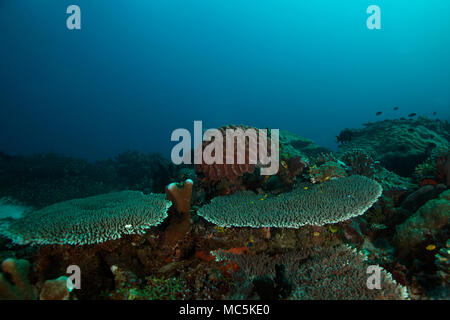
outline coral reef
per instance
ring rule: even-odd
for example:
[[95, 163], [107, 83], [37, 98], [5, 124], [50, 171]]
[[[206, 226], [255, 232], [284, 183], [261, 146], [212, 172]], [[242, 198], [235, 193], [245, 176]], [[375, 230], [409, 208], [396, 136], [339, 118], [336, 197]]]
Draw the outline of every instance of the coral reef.
[[152, 192], [159, 193], [163, 193], [167, 183], [173, 176], [175, 171], [174, 166], [171, 162], [160, 154], [156, 153], [145, 154], [134, 151], [126, 151], [116, 156], [112, 164], [114, 166], [118, 183], [126, 187], [127, 189], [141, 191], [147, 194]]
[[97, 243], [119, 238], [125, 234], [143, 233], [147, 229], [160, 223], [167, 217], [167, 210], [171, 204], [170, 201], [165, 200], [163, 195], [155, 194], [145, 195], [141, 192], [133, 191], [124, 191], [113, 193], [62, 202], [28, 214], [21, 218], [2, 227], [0, 233], [12, 239], [15, 243], [22, 244], [71, 244], [76, 245]]
[[322, 249], [316, 250], [305, 263], [301, 265], [296, 275], [295, 280], [298, 286], [293, 294], [293, 298], [302, 300], [317, 299], [334, 300], [338, 299], [351, 300], [359, 300], [404, 299], [408, 298], [407, 289], [396, 282], [389, 273], [384, 270], [380, 271], [381, 283], [379, 289], [369, 289], [367, 284], [368, 278], [367, 270], [369, 265], [363, 255], [345, 246]]
[[[19, 205], [26, 209], [13, 216], [8, 213], [0, 221], [0, 260], [5, 259], [0, 276], [0, 299], [131, 299], [405, 299], [407, 286], [410, 299], [448, 299], [449, 255], [449, 172], [448, 141], [450, 135], [448, 122], [419, 118], [415, 120], [389, 120], [368, 124], [363, 129], [344, 129], [337, 138], [342, 145], [336, 153], [316, 145], [311, 140], [280, 130], [280, 171], [274, 176], [261, 176], [257, 164], [224, 169], [218, 166], [173, 165], [160, 155], [127, 151], [110, 160], [93, 162], [57, 155], [11, 156], [0, 153], [0, 196], [3, 205]], [[82, 290], [68, 290], [66, 272], [69, 265], [80, 266]], [[367, 289], [367, 268], [381, 266], [381, 289]]]
[[305, 138], [284, 130], [280, 130], [279, 143], [280, 141], [280, 157], [288, 159], [294, 157], [299, 157], [303, 161], [308, 162], [308, 159], [313, 158], [322, 153], [328, 153], [329, 149], [316, 145], [312, 140]]
[[334, 161], [328, 161], [318, 167], [314, 165], [310, 169], [310, 179], [312, 183], [321, 183], [338, 178], [346, 177], [347, 173], [341, 163]]
[[281, 299], [285, 298], [306, 300], [315, 299], [325, 300], [398, 299], [406, 299], [408, 295], [405, 287], [398, 285], [389, 273], [380, 268], [381, 284], [380, 289], [369, 289], [366, 283], [368, 263], [366, 257], [347, 246], [340, 245], [336, 247], [291, 251], [272, 257], [265, 254], [253, 255], [239, 255], [220, 251], [215, 253], [217, 261], [229, 260], [236, 263], [238, 267], [234, 278], [237, 284], [235, 289], [234, 298], [244, 299], [253, 298], [262, 298]]
[[70, 291], [67, 285], [68, 277], [62, 276], [53, 280], [46, 280], [40, 293], [40, 300], [68, 300], [70, 295]]
[[424, 251], [429, 243], [439, 243], [440, 239], [445, 242], [446, 238], [442, 240], [442, 238], [448, 236], [448, 231], [450, 223], [450, 190], [447, 190], [440, 195], [438, 199], [429, 200], [422, 206], [410, 217], [403, 223], [397, 227], [396, 237], [401, 255], [405, 256], [406, 255], [416, 254], [417, 251], [422, 252]]
[[434, 148], [445, 148], [448, 144], [446, 129], [441, 129], [439, 120], [429, 120], [425, 118], [420, 118], [416, 120], [388, 120], [371, 123], [367, 123], [363, 129], [345, 129], [351, 131], [352, 135], [351, 140], [344, 144], [340, 145], [340, 150], [344, 152], [356, 148], [361, 148], [374, 155], [375, 160], [379, 161], [383, 167], [402, 176], [410, 176], [413, 172], [416, 166], [424, 161], [431, 153]]
[[350, 170], [352, 174], [362, 175], [368, 177], [373, 177], [379, 165], [379, 162], [374, 160], [372, 156], [362, 149], [351, 149], [344, 152], [340, 158], [341, 161], [345, 163]]
[[350, 177], [333, 180], [319, 185], [299, 187], [291, 192], [270, 197], [257, 195], [250, 192], [243, 192], [228, 196], [216, 197], [208, 204], [199, 209], [198, 214], [214, 224], [221, 226], [258, 227], [284, 227], [297, 228], [304, 225], [322, 225], [342, 221], [362, 214], [381, 196], [382, 188], [378, 183], [365, 177], [355, 175]]
[[105, 164], [93, 163], [83, 160], [55, 154], [42, 154], [44, 155], [22, 156], [12, 156], [0, 158], [0, 195], [7, 196], [29, 206], [40, 208], [59, 202], [76, 198], [81, 198], [113, 191], [116, 187], [114, 182], [115, 176], [114, 169]]

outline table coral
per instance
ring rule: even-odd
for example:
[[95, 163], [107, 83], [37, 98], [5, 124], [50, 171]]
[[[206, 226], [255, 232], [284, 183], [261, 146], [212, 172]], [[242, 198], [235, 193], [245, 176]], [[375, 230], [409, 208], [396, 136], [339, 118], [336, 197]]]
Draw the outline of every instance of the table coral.
[[365, 177], [355, 175], [350, 177], [333, 180], [322, 184], [304, 188], [300, 187], [290, 192], [271, 197], [257, 195], [251, 192], [242, 192], [229, 196], [216, 197], [208, 204], [199, 209], [198, 214], [214, 224], [221, 226], [235, 226], [244, 227], [248, 226], [257, 228], [268, 227], [282, 227], [297, 228], [304, 225], [321, 225], [343, 221], [362, 214], [381, 196], [382, 188], [377, 182]]

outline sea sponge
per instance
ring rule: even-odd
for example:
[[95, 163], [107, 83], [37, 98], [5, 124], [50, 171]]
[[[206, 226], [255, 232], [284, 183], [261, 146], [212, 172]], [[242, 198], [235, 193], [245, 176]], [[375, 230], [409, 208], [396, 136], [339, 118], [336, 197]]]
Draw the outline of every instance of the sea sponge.
[[167, 211], [171, 204], [163, 194], [155, 194], [145, 195], [141, 192], [135, 191], [121, 191], [80, 199], [76, 199], [58, 203], [34, 212], [30, 212], [21, 218], [1, 227], [0, 233], [11, 239], [18, 244], [44, 245], [51, 244], [62, 244], [79, 245], [99, 243], [120, 238], [125, 234], [143, 234], [145, 230], [162, 222], [167, 216]]
[[175, 206], [178, 213], [189, 213], [191, 205], [191, 201], [192, 193], [193, 182], [191, 179], [187, 179], [184, 183], [173, 183], [169, 184], [166, 188], [166, 193], [167, 199], [171, 201]]
[[69, 300], [70, 291], [67, 285], [68, 277], [64, 276], [58, 277], [60, 278], [45, 281], [44, 285], [40, 293], [40, 300]]
[[232, 195], [213, 198], [211, 202], [198, 210], [198, 214], [210, 222], [223, 227], [235, 226], [240, 227], [280, 227], [297, 228], [304, 225], [321, 225], [343, 221], [362, 214], [378, 199], [382, 192], [382, 187], [377, 182], [362, 176], [355, 175], [350, 177], [332, 180], [319, 185], [314, 185], [310, 187], [299, 187], [290, 192], [271, 197], [257, 195], [249, 191], [241, 192]]
[[[30, 267], [30, 263], [26, 260], [22, 259], [17, 260], [12, 258], [10, 258], [3, 261], [1, 268], [3, 273], [0, 273], [0, 300], [28, 300], [37, 298], [37, 294], [36, 290], [32, 287], [29, 281], [28, 276]], [[4, 274], [8, 274], [10, 276], [5, 278]], [[11, 282], [7, 279], [11, 279]]]

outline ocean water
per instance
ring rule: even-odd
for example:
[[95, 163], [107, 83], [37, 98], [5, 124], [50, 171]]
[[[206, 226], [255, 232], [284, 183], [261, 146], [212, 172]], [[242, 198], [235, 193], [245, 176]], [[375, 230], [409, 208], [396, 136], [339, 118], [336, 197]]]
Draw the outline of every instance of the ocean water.
[[[382, 1], [281, 0], [217, 1], [203, 0], [181, 1], [177, 0], [59, 1], [44, 0], [26, 1], [0, 0], [0, 150], [9, 154], [55, 152], [91, 159], [101, 159], [112, 156], [126, 149], [134, 149], [144, 152], [158, 151], [168, 155], [172, 146], [170, 135], [175, 128], [193, 129], [193, 120], [202, 120], [205, 127], [217, 127], [231, 123], [283, 129], [312, 139], [319, 145], [336, 148], [335, 136], [345, 127], [358, 128], [365, 122], [402, 117], [414, 112], [418, 114], [448, 120], [450, 115], [450, 2], [446, 0]], [[81, 30], [69, 30], [66, 26], [67, 6], [77, 4], [81, 10]], [[368, 5], [378, 5], [381, 11], [381, 29], [367, 29]]]
[[[251, 300], [266, 300], [403, 299], [449, 300], [450, 261], [450, 39], [450, 0], [269, 0], [27, 0], [0, 0], [0, 299], [79, 300]], [[238, 142], [236, 163], [220, 157], [221, 136], [217, 134], [213, 143], [201, 140], [198, 120], [206, 128], [229, 128], [231, 124], [284, 130], [270, 130], [270, 147], [252, 140]], [[157, 304], [167, 314], [194, 314], [200, 310], [182, 302], [171, 308]], [[181, 164], [180, 148], [186, 157], [197, 143], [204, 147], [203, 158], [195, 154], [195, 164]], [[192, 145], [184, 145], [185, 132], [192, 134]], [[271, 149], [267, 163], [263, 154]], [[171, 135], [184, 141], [171, 141]]]

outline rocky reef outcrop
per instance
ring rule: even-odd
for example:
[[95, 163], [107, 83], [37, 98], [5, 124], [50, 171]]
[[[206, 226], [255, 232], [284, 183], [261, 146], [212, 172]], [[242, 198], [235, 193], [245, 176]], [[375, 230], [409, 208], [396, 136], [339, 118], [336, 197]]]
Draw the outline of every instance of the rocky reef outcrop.
[[344, 129], [346, 140], [340, 146], [340, 153], [355, 148], [361, 148], [372, 154], [376, 160], [380, 161], [381, 165], [387, 169], [403, 176], [411, 176], [417, 165], [423, 162], [428, 157], [429, 157], [434, 149], [448, 148], [450, 132], [450, 127], [448, 123], [437, 120], [432, 120], [422, 117], [415, 120], [408, 119], [386, 120], [373, 123], [366, 123], [362, 129]]

